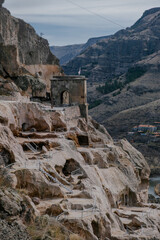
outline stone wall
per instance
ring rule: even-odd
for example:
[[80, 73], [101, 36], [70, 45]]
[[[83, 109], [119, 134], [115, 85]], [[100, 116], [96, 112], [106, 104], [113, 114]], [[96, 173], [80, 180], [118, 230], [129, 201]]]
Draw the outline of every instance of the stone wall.
[[86, 91], [86, 81], [85, 77], [81, 76], [54, 76], [51, 80], [51, 89], [52, 99], [54, 102], [56, 106], [64, 105], [63, 104], [62, 97], [62, 95], [66, 90], [69, 94], [69, 104], [85, 104], [87, 100], [86, 99], [87, 96]]
[[87, 95], [87, 93], [86, 80], [84, 76], [54, 76], [51, 80], [51, 96], [52, 106], [56, 106], [75, 105], [79, 105], [80, 107], [81, 112], [81, 116], [87, 118], [88, 114]]

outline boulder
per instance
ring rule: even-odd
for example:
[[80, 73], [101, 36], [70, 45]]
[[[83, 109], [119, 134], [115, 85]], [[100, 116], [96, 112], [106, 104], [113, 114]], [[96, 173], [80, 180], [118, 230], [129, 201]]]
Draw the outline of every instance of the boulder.
[[48, 209], [47, 207], [46, 214], [47, 214], [51, 216], [54, 216], [55, 217], [61, 214], [63, 211], [62, 207], [58, 204], [52, 204]]
[[26, 189], [30, 197], [37, 197], [42, 199], [45, 198], [59, 197], [60, 198], [64, 196], [64, 195], [60, 187], [56, 184], [49, 181], [41, 172], [36, 169], [23, 169], [15, 171], [15, 174], [17, 178], [17, 188], [22, 189]]
[[38, 205], [40, 203], [40, 199], [37, 197], [33, 197], [32, 200], [35, 205]]
[[0, 125], [0, 165], [2, 166], [6, 166], [10, 164], [16, 163], [21, 164], [19, 163], [24, 164], [24, 163], [26, 160], [27, 159], [23, 151], [22, 147], [17, 141], [14, 137], [12, 132], [11, 131], [8, 127], [3, 127], [5, 126]]
[[160, 184], [157, 184], [154, 189], [156, 194], [160, 196]]
[[8, 187], [15, 188], [17, 184], [17, 179], [15, 175], [16, 174], [11, 173], [9, 169], [5, 168], [0, 168], [0, 186], [2, 187], [6, 186], [4, 187]]

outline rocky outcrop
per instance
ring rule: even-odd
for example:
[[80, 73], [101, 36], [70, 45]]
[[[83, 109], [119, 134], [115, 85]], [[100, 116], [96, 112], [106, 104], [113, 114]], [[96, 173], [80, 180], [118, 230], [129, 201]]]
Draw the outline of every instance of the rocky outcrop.
[[[26, 23], [22, 20], [11, 16], [10, 12], [1, 6], [0, 11], [0, 22], [1, 26], [0, 31], [0, 75], [5, 78], [5, 82], [9, 85], [15, 83], [18, 87], [18, 91], [23, 95], [27, 94], [29, 96], [35, 95], [40, 97], [45, 95], [47, 90], [49, 90], [50, 78], [55, 74], [62, 74], [62, 70], [59, 65], [59, 61], [51, 52], [49, 46], [48, 41], [37, 35], [34, 29], [30, 25]], [[10, 94], [5, 93], [0, 95]], [[6, 89], [5, 85], [3, 89]], [[12, 93], [16, 91], [11, 91]]]
[[[53, 227], [51, 232], [52, 221], [59, 226], [63, 226], [70, 234], [78, 234], [82, 238], [87, 240], [100, 239], [143, 239], [143, 236], [148, 236], [151, 240], [154, 232], [155, 237], [159, 238], [160, 234], [158, 226], [159, 222], [159, 206], [154, 206], [156, 209], [156, 214], [150, 214], [152, 208], [147, 204], [148, 192], [148, 181], [150, 170], [143, 156], [136, 150], [125, 140], [121, 140], [115, 144], [110, 136], [104, 128], [90, 118], [88, 124], [84, 119], [79, 116], [77, 107], [68, 107], [58, 111], [37, 103], [31, 103], [1, 102], [0, 107], [7, 110], [5, 116], [1, 117], [1, 121], [3, 132], [5, 129], [9, 132], [13, 130], [15, 142], [19, 148], [14, 148], [15, 163], [10, 166], [6, 163], [7, 170], [3, 164], [0, 173], [1, 179], [0, 183], [18, 190], [21, 194], [22, 202], [27, 199], [28, 205], [32, 210], [32, 214], [30, 218], [33, 223], [28, 225], [24, 222], [29, 230], [30, 236], [35, 233], [40, 220], [36, 220], [35, 216], [46, 217], [47, 224], [43, 233], [43, 237], [50, 235], [54, 228]], [[4, 131], [1, 142], [8, 139], [8, 133]], [[20, 127], [25, 118], [25, 124], [32, 124], [29, 128]], [[39, 121], [39, 128], [37, 127], [36, 118], [42, 119], [45, 115], [44, 121]], [[25, 161], [23, 156], [19, 156], [20, 160], [18, 159], [19, 151], [22, 151], [25, 156]], [[4, 215], [7, 210], [11, 211], [12, 207], [3, 208]], [[19, 211], [21, 204], [14, 208], [14, 211]], [[14, 184], [9, 185], [10, 179], [14, 179]], [[60, 121], [66, 124], [66, 129], [63, 125], [59, 125]], [[13, 125], [9, 124], [13, 119], [16, 120]], [[37, 234], [42, 234], [42, 226]], [[47, 129], [43, 127], [42, 122], [44, 126], [48, 125]], [[26, 219], [24, 212], [23, 219]], [[13, 126], [10, 131], [9, 126]], [[3, 207], [5, 202], [3, 197]]]
[[157, 184], [155, 187], [155, 193], [160, 196], [160, 184]]
[[20, 240], [22, 239], [29, 240], [31, 239], [28, 233], [26, 228], [26, 224], [30, 223], [34, 220], [38, 213], [36, 209], [35, 210], [34, 205], [29, 197], [26, 197], [19, 193], [15, 190], [11, 188], [7, 188], [3, 186], [1, 186], [0, 195], [0, 210], [1, 208], [0, 215], [0, 239], [8, 240], [14, 240], [12, 239]]

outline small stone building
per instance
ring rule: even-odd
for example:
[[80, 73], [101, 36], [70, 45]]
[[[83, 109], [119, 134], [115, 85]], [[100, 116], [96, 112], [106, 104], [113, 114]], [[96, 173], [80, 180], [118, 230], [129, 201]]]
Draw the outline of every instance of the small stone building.
[[86, 78], [83, 76], [53, 76], [53, 78], [51, 80], [51, 103], [52, 107], [57, 107], [68, 106], [79, 105], [82, 117], [88, 118], [88, 112], [87, 95], [87, 91]]

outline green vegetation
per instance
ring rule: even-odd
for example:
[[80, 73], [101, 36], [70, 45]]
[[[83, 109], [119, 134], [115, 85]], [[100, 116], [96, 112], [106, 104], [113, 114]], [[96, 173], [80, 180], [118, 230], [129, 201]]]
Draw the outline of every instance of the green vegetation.
[[96, 89], [103, 94], [105, 94], [115, 91], [115, 90], [123, 88], [123, 83], [121, 82], [119, 82], [116, 80], [115, 79], [113, 83], [107, 82], [106, 81], [105, 85], [97, 87]]
[[91, 109], [101, 104], [102, 102], [102, 100], [96, 100], [92, 102], [89, 104], [89, 109]]
[[146, 73], [146, 68], [139, 66], [134, 66], [136, 67], [129, 68], [126, 74], [126, 79], [125, 84], [135, 81], [136, 79], [142, 76]]
[[[126, 78], [124, 82], [121, 82], [117, 80], [114, 80], [112, 83], [111, 80], [108, 80], [105, 84], [105, 85], [97, 87], [96, 89], [103, 94], [107, 94], [116, 90], [119, 89], [121, 90], [123, 88], [129, 83], [134, 81], [138, 78], [144, 75], [146, 72], [147, 71], [146, 68], [139, 66], [134, 66], [136, 67], [129, 68], [126, 74]], [[114, 96], [118, 95], [120, 92], [120, 90], [117, 94], [116, 92]], [[127, 90], [129, 90], [130, 86], [128, 86]]]

